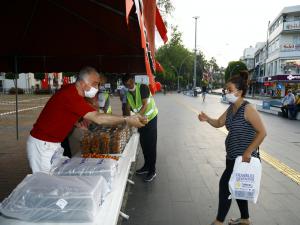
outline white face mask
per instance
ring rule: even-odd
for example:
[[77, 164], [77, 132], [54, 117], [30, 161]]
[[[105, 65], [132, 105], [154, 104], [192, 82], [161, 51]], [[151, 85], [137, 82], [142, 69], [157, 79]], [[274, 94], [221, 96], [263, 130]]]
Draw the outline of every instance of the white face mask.
[[230, 93], [226, 94], [226, 99], [231, 103], [235, 103], [239, 97], [238, 97], [234, 95], [236, 92], [234, 93]]
[[84, 91], [85, 97], [91, 98], [95, 97], [96, 93], [97, 94], [98, 91], [99, 90], [93, 87], [91, 87], [89, 91]]
[[136, 90], [136, 85], [133, 85], [135, 86], [131, 89], [127, 89], [132, 92]]

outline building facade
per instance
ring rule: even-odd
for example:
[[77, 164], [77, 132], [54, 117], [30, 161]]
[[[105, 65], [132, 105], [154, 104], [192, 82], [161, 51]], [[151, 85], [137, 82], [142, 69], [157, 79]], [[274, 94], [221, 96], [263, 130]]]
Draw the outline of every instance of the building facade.
[[[18, 89], [19, 88], [23, 89], [25, 93], [33, 93], [35, 90], [40, 89], [49, 89], [53, 90], [58, 89], [64, 84], [71, 83], [75, 82], [75, 77], [63, 77], [62, 73], [45, 73], [45, 78], [41, 80], [38, 80], [34, 78], [34, 74], [32, 73], [21, 73], [20, 72], [18, 80], [17, 78]], [[6, 79], [5, 77], [5, 73], [0, 73], [0, 93], [8, 93], [10, 89], [15, 87], [15, 81], [10, 79]]]
[[258, 47], [257, 51], [255, 52], [254, 61], [253, 83], [255, 95], [256, 94], [265, 95], [267, 92], [266, 86], [268, 84], [264, 82], [266, 71], [267, 50], [267, 44], [266, 42], [262, 42]]
[[288, 89], [296, 90], [300, 89], [300, 4], [299, 6], [285, 7], [269, 26], [268, 31], [268, 44], [267, 48], [266, 71], [264, 78], [264, 83], [270, 95], [281, 97], [285, 95]]

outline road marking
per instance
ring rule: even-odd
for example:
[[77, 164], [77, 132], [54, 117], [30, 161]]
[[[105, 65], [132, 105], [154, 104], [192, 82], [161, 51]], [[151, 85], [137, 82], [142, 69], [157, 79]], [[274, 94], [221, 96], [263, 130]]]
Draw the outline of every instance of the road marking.
[[[24, 103], [34, 101], [46, 99], [51, 98], [49, 97], [43, 97], [39, 98], [36, 98], [21, 100], [18, 101], [18, 103]], [[11, 104], [15, 104], [15, 101], [0, 101], [0, 104], [3, 105]]]
[[199, 111], [198, 110], [183, 102], [179, 100], [175, 99], [176, 102], [182, 105], [187, 108], [191, 111], [197, 114], [198, 115], [199, 115]]
[[[261, 149], [260, 150], [260, 156], [265, 162], [269, 164], [283, 174], [299, 185], [300, 185], [300, 173], [297, 171], [291, 168], [285, 164], [280, 161], [276, 158], [272, 156], [265, 151]], [[175, 99], [176, 102], [182, 105], [191, 111], [197, 114], [198, 115], [199, 114], [199, 110], [177, 99]], [[220, 127], [222, 128], [218, 128], [218, 130], [227, 135], [228, 133], [227, 129], [224, 127]]]
[[[35, 109], [44, 107], [42, 104], [41, 106], [37, 106], [23, 109], [18, 110], [18, 112], [21, 112], [33, 110]], [[4, 116], [12, 114], [15, 114], [16, 112], [16, 110], [7, 112], [3, 113], [0, 113], [0, 116]]]

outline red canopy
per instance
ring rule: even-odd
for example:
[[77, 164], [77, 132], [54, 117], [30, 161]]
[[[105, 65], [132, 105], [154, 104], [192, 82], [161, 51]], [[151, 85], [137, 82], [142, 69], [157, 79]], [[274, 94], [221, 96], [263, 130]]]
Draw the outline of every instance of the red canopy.
[[[1, 29], [0, 42], [0, 71], [7, 72], [13, 71], [22, 72], [78, 71], [84, 66], [88, 65], [96, 67], [100, 71], [115, 73], [148, 73], [152, 84], [154, 81], [152, 73], [154, 71], [155, 29], [157, 11], [155, 0], [143, 0], [140, 8], [131, 2], [131, 6], [125, 5], [130, 1], [120, 0], [116, 1], [106, 0], [17, 0], [2, 0], [0, 10], [0, 25]], [[141, 18], [140, 24], [136, 13], [140, 13]], [[129, 26], [126, 22], [126, 13], [129, 17]], [[145, 26], [146, 34], [142, 32]]]

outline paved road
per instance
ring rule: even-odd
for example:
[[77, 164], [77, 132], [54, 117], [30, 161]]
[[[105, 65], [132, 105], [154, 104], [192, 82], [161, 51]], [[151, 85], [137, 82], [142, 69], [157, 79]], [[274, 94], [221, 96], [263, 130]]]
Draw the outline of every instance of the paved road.
[[[260, 113], [267, 130], [267, 136], [261, 148], [290, 167], [300, 172], [300, 165], [299, 161], [300, 157], [300, 121], [293, 121], [283, 118], [269, 114], [264, 113]], [[212, 95], [208, 95], [205, 103], [203, 103], [201, 98], [194, 98], [182, 96], [181, 101], [183, 101], [200, 111], [202, 110], [216, 117], [217, 117], [221, 114], [227, 109], [228, 105], [226, 104], [220, 103], [220, 96]], [[262, 100], [247, 99], [253, 104], [261, 104]]]
[[[130, 215], [130, 220], [122, 224], [157, 225], [162, 224], [166, 225], [171, 224], [208, 225], [215, 216], [217, 205], [218, 182], [224, 168], [225, 151], [224, 146], [225, 134], [219, 130], [215, 129], [204, 123], [199, 123], [192, 109], [203, 110], [212, 115], [218, 116], [229, 106], [219, 103], [219, 97], [208, 95], [205, 103], [201, 103], [201, 97], [197, 98], [174, 94], [172, 95], [157, 95], [156, 100], [160, 111], [159, 118], [158, 163], [158, 177], [152, 184], [144, 184], [139, 176], [134, 178], [136, 184], [131, 190], [128, 203], [125, 212]], [[261, 194], [257, 205], [250, 205], [250, 212], [255, 225], [277, 224], [282, 225], [295, 225], [300, 223], [300, 187], [268, 164], [263, 163], [264, 168]], [[25, 148], [25, 144], [28, 134], [40, 111], [39, 109], [20, 113], [20, 141], [15, 141], [14, 119], [16, 118], [12, 115], [0, 119], [0, 139], [1, 143], [0, 152], [0, 201], [10, 193], [29, 171]], [[268, 130], [268, 136], [262, 146], [264, 150], [300, 172], [298, 161], [300, 148], [299, 144], [300, 122], [287, 120], [269, 114], [261, 114]], [[229, 217], [235, 217], [239, 215], [235, 203]], [[142, 163], [142, 158], [140, 154], [138, 162], [139, 167]], [[117, 98], [115, 103], [120, 103]]]
[[[125, 212], [130, 215], [130, 219], [121, 223], [133, 225], [139, 224], [148, 225], [166, 225], [171, 224], [206, 225], [211, 223], [215, 216], [217, 207], [218, 182], [224, 169], [225, 157], [224, 141], [226, 136], [223, 132], [204, 123], [199, 122], [193, 109], [202, 110], [213, 116], [219, 116], [228, 106], [220, 103], [217, 96], [208, 96], [206, 102], [202, 103], [200, 98], [195, 98], [174, 94], [165, 96], [161, 95], [156, 95], [156, 101], [159, 108], [159, 127], [158, 150], [158, 177], [152, 184], [145, 184], [139, 176], [134, 177], [136, 184], [131, 188]], [[263, 161], [263, 170], [261, 192], [257, 205], [250, 204], [250, 214], [254, 225], [274, 224], [281, 225], [295, 225], [300, 223], [300, 186]], [[299, 141], [300, 123], [265, 114], [261, 114], [268, 131], [268, 136], [262, 147], [267, 152], [283, 161], [291, 167], [299, 171], [299, 158], [300, 146], [293, 142]], [[227, 218], [240, 216], [235, 202]], [[144, 162], [139, 154], [138, 167]]]

